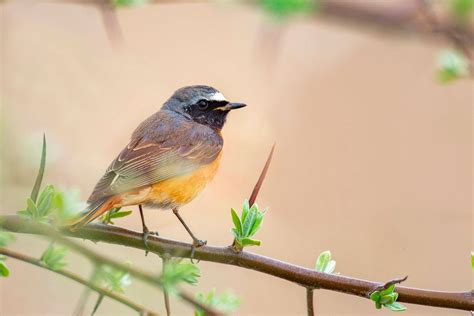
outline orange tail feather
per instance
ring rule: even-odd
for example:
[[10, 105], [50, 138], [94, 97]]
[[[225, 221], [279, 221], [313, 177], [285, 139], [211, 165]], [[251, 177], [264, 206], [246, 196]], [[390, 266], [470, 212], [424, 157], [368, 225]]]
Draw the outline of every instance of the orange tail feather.
[[96, 219], [98, 217], [114, 207], [118, 201], [117, 197], [111, 197], [99, 200], [95, 202], [89, 204], [89, 205], [78, 217], [73, 219], [69, 224], [70, 228], [73, 230], [80, 228]]

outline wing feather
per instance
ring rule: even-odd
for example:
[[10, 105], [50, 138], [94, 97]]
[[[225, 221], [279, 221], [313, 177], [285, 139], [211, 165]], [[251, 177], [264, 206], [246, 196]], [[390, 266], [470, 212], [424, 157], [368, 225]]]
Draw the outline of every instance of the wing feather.
[[151, 135], [147, 134], [147, 129], [142, 126], [138, 128], [144, 131], [141, 136], [134, 133], [134, 137], [107, 169], [104, 175], [97, 184], [88, 201], [90, 203], [108, 197], [160, 182], [171, 178], [189, 173], [213, 161], [222, 149], [223, 143], [221, 136], [205, 126], [200, 127], [192, 126], [178, 126], [163, 123], [158, 129], [154, 129]]

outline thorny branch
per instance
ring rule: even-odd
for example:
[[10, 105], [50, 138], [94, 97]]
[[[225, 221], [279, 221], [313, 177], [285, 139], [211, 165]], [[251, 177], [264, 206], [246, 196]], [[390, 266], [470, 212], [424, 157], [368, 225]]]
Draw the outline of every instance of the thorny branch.
[[[153, 236], [148, 237], [148, 247], [143, 244], [142, 234], [122, 228], [101, 224], [90, 224], [75, 231], [65, 229], [61, 232], [67, 236], [86, 239], [96, 242], [105, 242], [153, 252], [163, 258], [168, 257], [194, 258], [199, 260], [232, 265], [257, 271], [283, 279], [300, 285], [308, 289], [307, 294], [308, 313], [313, 312], [312, 296], [314, 288], [330, 290], [358, 296], [368, 298], [374, 290], [403, 282], [406, 278], [392, 280], [384, 283], [362, 280], [345, 276], [323, 273], [260, 255], [244, 252], [236, 253], [231, 246], [225, 247], [202, 246], [192, 251], [194, 247], [190, 244]], [[153, 285], [160, 285], [156, 277], [116, 262], [92, 251], [64, 237], [46, 224], [37, 223], [14, 216], [0, 216], [0, 227], [12, 232], [44, 235], [50, 237], [87, 257], [95, 263], [106, 264], [129, 273], [136, 278]], [[445, 292], [405, 287], [397, 286], [398, 301], [421, 305], [464, 310], [474, 310], [473, 294], [469, 292]], [[272, 156], [273, 147], [252, 194], [252, 200], [254, 201], [262, 184]], [[203, 306], [188, 295], [180, 292], [178, 297], [204, 310], [210, 315], [218, 315], [215, 311]]]
[[[324, 273], [271, 258], [245, 251], [237, 254], [229, 247], [203, 246], [195, 250], [194, 259], [236, 266], [257, 271], [296, 283], [302, 286], [330, 290], [367, 298], [374, 289], [386, 283], [363, 280], [345, 276]], [[463, 292], [447, 292], [398, 286], [397, 291], [399, 295], [398, 301], [413, 304], [464, 310], [474, 310], [473, 294], [469, 291]], [[90, 224], [74, 232], [66, 230], [63, 232], [68, 236], [86, 239], [96, 242], [103, 242], [117, 244], [142, 250], [146, 250], [140, 233], [117, 227], [100, 224]], [[148, 241], [149, 251], [159, 255], [168, 254], [174, 257], [190, 258], [192, 248], [191, 244], [158, 237], [150, 236]], [[29, 225], [23, 220], [16, 216], [1, 216], [0, 226], [9, 231], [23, 233], [44, 235], [45, 224]]]

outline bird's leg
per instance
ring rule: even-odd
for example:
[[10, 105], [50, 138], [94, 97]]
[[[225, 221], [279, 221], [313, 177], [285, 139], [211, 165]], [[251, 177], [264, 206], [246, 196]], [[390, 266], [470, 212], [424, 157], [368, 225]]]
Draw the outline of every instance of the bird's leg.
[[200, 247], [201, 247], [207, 244], [207, 241], [198, 239], [192, 232], [185, 222], [184, 221], [182, 217], [180, 216], [179, 211], [177, 208], [173, 208], [173, 212], [179, 220], [186, 230], [193, 240], [193, 244], [190, 258], [192, 262], [193, 260], [195, 249], [195, 248]]
[[[139, 206], [138, 204], [141, 219], [142, 225], [143, 237], [142, 237], [145, 247], [148, 249], [148, 242], [147, 242], [149, 235], [154, 235], [158, 236], [159, 235], [158, 232], [150, 232], [145, 223], [145, 221], [142, 206], [140, 203]], [[149, 254], [147, 249], [145, 255]]]

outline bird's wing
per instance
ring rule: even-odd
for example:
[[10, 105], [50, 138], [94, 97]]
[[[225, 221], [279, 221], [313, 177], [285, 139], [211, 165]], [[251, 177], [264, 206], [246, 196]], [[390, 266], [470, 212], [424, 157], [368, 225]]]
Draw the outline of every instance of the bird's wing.
[[112, 163], [98, 183], [88, 200], [89, 203], [108, 197], [150, 185], [191, 172], [215, 160], [223, 146], [222, 138], [214, 132], [208, 129], [203, 129], [198, 127], [173, 129], [165, 127], [151, 135], [146, 135], [133, 139]]

